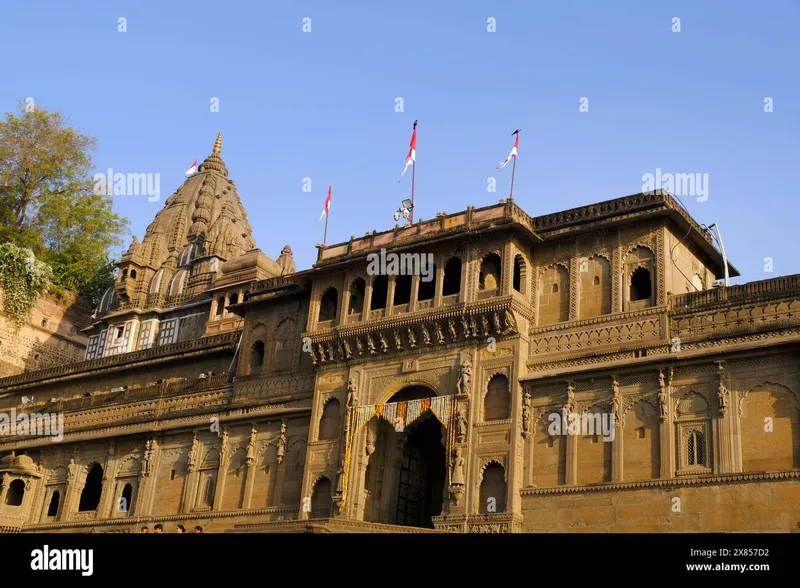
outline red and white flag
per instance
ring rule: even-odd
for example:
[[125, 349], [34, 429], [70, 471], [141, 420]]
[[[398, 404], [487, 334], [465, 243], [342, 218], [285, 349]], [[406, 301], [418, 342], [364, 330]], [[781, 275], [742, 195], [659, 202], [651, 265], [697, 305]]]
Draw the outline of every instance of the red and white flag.
[[400, 182], [408, 167], [415, 164], [417, 135], [416, 134], [417, 121], [415, 120], [413, 127], [413, 131], [412, 136], [410, 143], [410, 148], [406, 158], [405, 166], [403, 171], [401, 175], [401, 179], [397, 181]]
[[196, 158], [195, 160], [189, 169], [185, 172], [185, 176], [188, 176], [193, 174], [197, 172], [197, 164], [198, 160]]
[[319, 218], [318, 222], [322, 220], [323, 216], [325, 216], [329, 212], [332, 196], [332, 188], [333, 187], [329, 186], [329, 190], [326, 198], [324, 202], [323, 210]]
[[496, 169], [501, 169], [505, 167], [512, 159], [516, 157], [518, 153], [519, 141], [519, 134], [520, 128], [511, 134], [516, 135], [515, 144], [506, 160], [496, 167]]

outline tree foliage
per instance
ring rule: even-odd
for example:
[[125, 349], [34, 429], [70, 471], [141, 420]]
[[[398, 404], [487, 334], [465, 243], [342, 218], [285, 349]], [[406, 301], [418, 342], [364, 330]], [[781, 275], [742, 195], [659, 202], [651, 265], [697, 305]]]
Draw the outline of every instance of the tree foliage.
[[48, 265], [36, 259], [32, 251], [7, 242], [0, 245], [0, 280], [3, 285], [3, 309], [5, 313], [17, 325], [22, 324], [28, 316], [30, 309], [38, 297], [52, 278], [52, 271]]
[[109, 254], [111, 249], [122, 244], [121, 238], [127, 228], [127, 221], [114, 214], [109, 196], [94, 194], [90, 171], [93, 165], [91, 154], [96, 145], [95, 139], [71, 127], [61, 113], [49, 111], [41, 107], [29, 108], [20, 102], [20, 113], [7, 113], [5, 121], [0, 121], [0, 242], [10, 242], [33, 251], [36, 257], [51, 266], [53, 283], [58, 287], [69, 289], [96, 303], [97, 293], [112, 282]]

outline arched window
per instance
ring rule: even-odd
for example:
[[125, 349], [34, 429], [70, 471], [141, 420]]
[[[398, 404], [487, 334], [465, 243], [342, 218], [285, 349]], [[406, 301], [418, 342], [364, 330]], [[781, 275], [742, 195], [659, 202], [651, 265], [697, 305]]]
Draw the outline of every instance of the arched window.
[[338, 302], [338, 292], [334, 287], [329, 287], [323, 294], [320, 305], [319, 318], [319, 322], [334, 320], [336, 317]]
[[520, 255], [516, 255], [514, 261], [513, 286], [514, 290], [523, 294], [526, 294], [526, 266], [523, 257]]
[[47, 517], [53, 517], [57, 516], [58, 512], [59, 505], [60, 499], [60, 493], [57, 489], [51, 496], [47, 512]]
[[98, 463], [94, 463], [91, 467], [87, 475], [85, 484], [80, 496], [79, 505], [79, 511], [92, 511], [97, 509], [100, 499], [102, 489], [103, 467]]
[[21, 506], [22, 504], [25, 492], [25, 485], [23, 481], [19, 479], [16, 479], [11, 482], [7, 491], [5, 504], [11, 506]]
[[122, 512], [129, 512], [131, 507], [133, 489], [132, 484], [128, 483], [124, 487], [120, 497], [119, 504], [119, 510]]
[[609, 260], [599, 254], [588, 258], [580, 258], [580, 270], [577, 276], [579, 283], [579, 318], [584, 319], [609, 314], [612, 306], [612, 286], [611, 269]]
[[233, 305], [237, 304], [239, 300], [238, 297], [238, 293], [234, 292], [229, 295], [229, 305]]
[[442, 295], [445, 296], [454, 295], [460, 293], [462, 263], [460, 258], [457, 257], [453, 257], [446, 262], [445, 266], [442, 290]]
[[705, 466], [705, 446], [703, 433], [697, 430], [695, 430], [690, 432], [687, 438], [686, 454], [687, 461], [687, 465], [692, 466]]
[[202, 503], [207, 506], [212, 506], [214, 497], [214, 480], [212, 475], [209, 475], [206, 479], [201, 498]]
[[366, 286], [365, 280], [362, 278], [356, 278], [351, 284], [350, 289], [349, 314], [358, 314], [362, 312], [363, 308]]
[[501, 281], [501, 261], [499, 255], [495, 253], [489, 253], [481, 262], [479, 278], [479, 290], [486, 291], [495, 291], [500, 287]]
[[270, 369], [275, 370], [282, 370], [291, 368], [293, 360], [293, 352], [294, 348], [290, 343], [295, 336], [296, 328], [296, 322], [291, 318], [285, 318], [278, 326], [276, 332], [274, 354], [272, 358]]
[[320, 420], [318, 440], [329, 440], [338, 438], [340, 431], [341, 412], [340, 407], [340, 402], [336, 399], [331, 399], [324, 406]]
[[386, 305], [388, 290], [388, 278], [385, 274], [374, 278], [372, 285], [372, 292], [370, 304], [370, 310], [375, 310], [384, 309]]
[[479, 513], [484, 514], [501, 513], [505, 512], [506, 506], [506, 485], [504, 468], [501, 464], [493, 462], [487, 466], [483, 473], [480, 489], [480, 498]]
[[395, 280], [394, 298], [393, 303], [395, 305], [401, 305], [410, 303], [412, 282], [410, 275], [398, 275]]
[[312, 492], [311, 503], [311, 518], [326, 518], [330, 517], [331, 511], [331, 501], [332, 497], [331, 488], [331, 483], [328, 478], [324, 477], [318, 480], [315, 484]]
[[250, 358], [250, 374], [257, 374], [261, 372], [264, 362], [265, 348], [264, 341], [258, 340], [251, 345]]
[[135, 269], [133, 269], [130, 271], [130, 275], [131, 279], [136, 279], [137, 273]]
[[128, 275], [128, 270], [126, 269], [125, 268], [122, 272], [121, 276], [121, 280], [124, 281], [127, 279]]
[[631, 276], [630, 291], [630, 298], [631, 302], [650, 299], [652, 294], [651, 278], [649, 270], [641, 267], [635, 270]]
[[490, 379], [484, 401], [484, 421], [508, 419], [510, 415], [510, 402], [509, 383], [507, 377], [501, 374], [497, 374]]
[[[431, 273], [430, 276], [422, 275], [421, 274], [418, 286], [418, 301], [431, 300], [435, 297], [436, 286], [437, 270], [436, 265], [431, 264], [430, 269]], [[427, 277], [432, 278], [428, 281], [425, 281]]]
[[216, 316], [217, 317], [221, 317], [223, 314], [225, 307], [225, 298], [226, 297], [222, 296], [217, 299]]
[[570, 306], [570, 276], [568, 271], [562, 264], [554, 264], [543, 269], [540, 275], [537, 315], [538, 325], [541, 326], [559, 323], [569, 320]]

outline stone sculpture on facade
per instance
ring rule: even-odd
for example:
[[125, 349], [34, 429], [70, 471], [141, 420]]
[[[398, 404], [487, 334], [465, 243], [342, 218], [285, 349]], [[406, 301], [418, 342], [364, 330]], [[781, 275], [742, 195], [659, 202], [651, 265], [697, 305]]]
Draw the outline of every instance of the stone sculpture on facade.
[[531, 418], [530, 412], [531, 396], [529, 392], [525, 391], [523, 395], [522, 412], [522, 434], [524, 438], [528, 437], [530, 433], [530, 422]]
[[668, 415], [668, 400], [666, 390], [665, 376], [663, 370], [659, 370], [659, 392], [658, 396], [659, 404], [659, 417], [661, 422], [665, 422]]
[[469, 358], [465, 358], [462, 362], [460, 368], [460, 376], [456, 385], [459, 395], [464, 396], [468, 396], [471, 389], [471, 374], [472, 367]]
[[277, 449], [277, 463], [280, 464], [283, 462], [285, 455], [287, 444], [287, 426], [286, 421], [281, 421], [280, 434]]
[[724, 383], [724, 367], [722, 362], [718, 362], [717, 367], [718, 385], [717, 394], [720, 414], [724, 417], [727, 413], [729, 392]]
[[462, 443], [466, 440], [467, 430], [467, 421], [465, 416], [464, 411], [463, 405], [460, 405], [457, 412], [456, 417], [456, 437], [458, 442]]

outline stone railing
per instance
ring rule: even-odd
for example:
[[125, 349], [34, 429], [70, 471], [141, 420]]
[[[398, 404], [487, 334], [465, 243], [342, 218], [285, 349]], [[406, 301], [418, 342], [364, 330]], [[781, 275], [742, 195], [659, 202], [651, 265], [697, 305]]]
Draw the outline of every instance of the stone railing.
[[235, 345], [238, 339], [238, 332], [230, 332], [222, 334], [209, 336], [132, 352], [77, 362], [16, 375], [0, 379], [0, 394], [4, 388], [41, 380], [63, 376], [79, 372], [83, 372], [146, 360], [182, 352], [188, 352], [213, 347], [219, 347], [229, 345]]
[[674, 312], [688, 312], [708, 309], [718, 306], [729, 306], [750, 303], [757, 301], [800, 297], [800, 274], [753, 282], [735, 286], [723, 287], [672, 296], [671, 305]]

